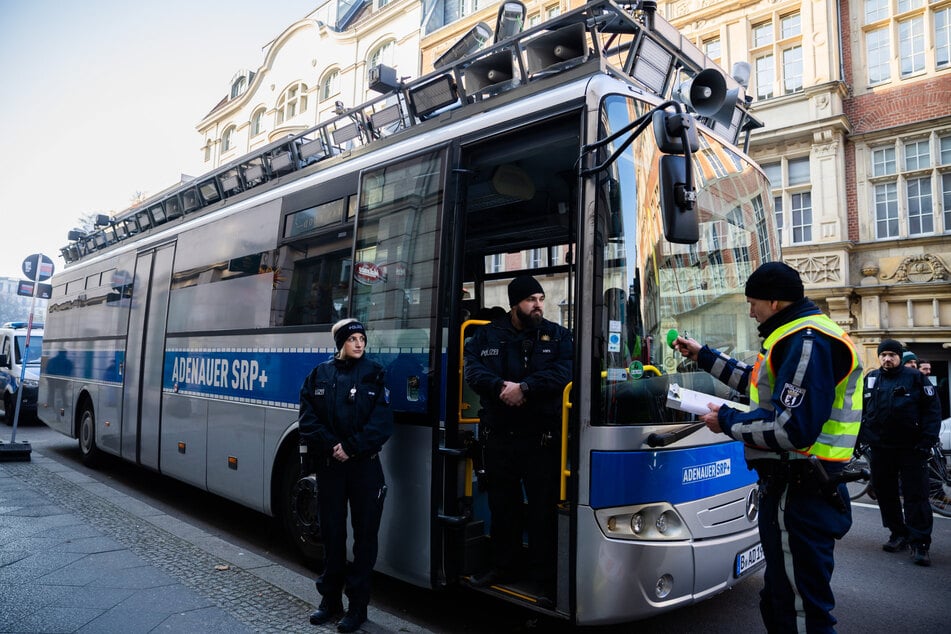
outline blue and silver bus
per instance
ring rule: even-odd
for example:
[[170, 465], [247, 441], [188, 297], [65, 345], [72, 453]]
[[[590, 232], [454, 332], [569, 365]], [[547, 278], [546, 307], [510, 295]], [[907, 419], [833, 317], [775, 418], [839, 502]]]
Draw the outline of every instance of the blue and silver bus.
[[546, 289], [546, 317], [572, 330], [575, 343], [572, 381], [564, 388], [562, 422], [556, 596], [545, 599], [518, 584], [476, 589], [582, 625], [635, 620], [714, 596], [760, 569], [755, 487], [739, 444], [711, 433], [676, 406], [676, 389], [739, 400], [667, 347], [667, 331], [682, 331], [752, 361], [760, 344], [744, 304], [743, 283], [754, 267], [780, 257], [767, 180], [741, 147], [757, 123], [740, 86], [653, 12], [600, 0], [477, 50], [463, 50], [431, 74], [383, 88], [378, 97], [124, 211], [90, 234], [73, 234], [62, 253], [68, 265], [54, 279], [46, 323], [38, 414], [51, 427], [77, 440], [84, 461], [114, 456], [273, 515], [306, 557], [320, 557], [319, 527], [313, 519], [313, 491], [299, 475], [298, 392], [306, 372], [335, 352], [329, 326], [342, 317], [356, 316], [369, 327], [370, 354], [386, 366], [396, 431], [381, 455], [390, 491], [384, 513], [377, 571], [424, 587], [463, 586], [486, 566], [491, 519], [478, 484], [479, 406], [463, 383], [462, 342], [504, 300], [506, 283], [518, 274], [531, 273]]

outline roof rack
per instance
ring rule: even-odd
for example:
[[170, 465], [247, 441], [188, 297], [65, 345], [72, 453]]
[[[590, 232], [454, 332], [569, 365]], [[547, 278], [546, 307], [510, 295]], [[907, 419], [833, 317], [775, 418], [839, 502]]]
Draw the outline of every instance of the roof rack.
[[370, 68], [371, 88], [381, 95], [349, 110], [337, 101], [336, 116], [299, 134], [286, 136], [197, 178], [167, 190], [108, 219], [107, 225], [88, 233], [70, 231], [68, 244], [60, 252], [68, 265], [173, 220], [182, 219], [269, 182], [327, 160], [345, 156], [427, 122], [438, 121], [440, 114], [563, 75], [568, 70], [595, 60], [599, 71], [630, 80], [642, 90], [663, 98], [679, 99], [677, 86], [710, 68], [722, 73], [733, 104], [726, 104], [719, 117], [699, 116], [700, 121], [736, 143], [744, 132], [748, 145], [750, 131], [763, 125], [750, 115], [743, 85], [728, 76], [674, 27], [656, 13], [656, 2], [644, 1], [618, 3], [611, 0], [596, 0], [482, 49], [492, 30], [484, 23], [477, 24], [455, 47], [457, 55], [442, 55], [452, 61], [419, 78], [407, 82], [397, 81], [394, 69], [383, 66]]

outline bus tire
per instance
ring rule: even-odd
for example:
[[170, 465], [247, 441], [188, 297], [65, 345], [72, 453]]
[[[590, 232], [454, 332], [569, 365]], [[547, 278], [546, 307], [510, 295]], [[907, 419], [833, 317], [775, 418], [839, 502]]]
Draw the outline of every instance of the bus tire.
[[82, 463], [88, 467], [95, 468], [101, 463], [102, 453], [99, 449], [96, 443], [95, 432], [95, 416], [92, 404], [88, 399], [84, 399], [80, 407], [80, 411], [77, 435]]
[[316, 485], [314, 478], [301, 478], [299, 462], [296, 455], [287, 451], [278, 469], [279, 481], [276, 518], [285, 537], [294, 547], [308, 565], [313, 566], [323, 561], [323, 550], [317, 514]]

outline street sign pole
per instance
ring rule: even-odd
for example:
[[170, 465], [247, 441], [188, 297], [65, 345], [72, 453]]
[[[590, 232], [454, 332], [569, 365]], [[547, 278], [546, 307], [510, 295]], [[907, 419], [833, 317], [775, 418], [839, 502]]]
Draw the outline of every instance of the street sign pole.
[[[21, 356], [21, 369], [10, 443], [4, 443], [0, 440], [0, 462], [11, 461], [30, 461], [32, 448], [28, 442], [16, 443], [16, 436], [23, 395], [26, 367], [30, 358], [29, 351], [35, 310], [36, 296], [41, 282], [52, 276], [53, 270], [53, 261], [43, 254], [34, 254], [25, 259], [22, 266], [24, 274], [34, 281], [31, 297], [31, 303], [24, 349]], [[11, 349], [10, 353], [16, 355], [15, 344]]]

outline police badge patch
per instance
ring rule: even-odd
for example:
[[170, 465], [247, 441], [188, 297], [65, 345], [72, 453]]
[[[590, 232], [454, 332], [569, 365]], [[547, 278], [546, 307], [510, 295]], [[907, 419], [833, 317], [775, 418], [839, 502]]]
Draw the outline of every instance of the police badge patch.
[[931, 385], [927, 385], [923, 387], [925, 394], [929, 397], [934, 397], [936, 393], [935, 387]]
[[786, 383], [783, 388], [780, 399], [784, 406], [788, 408], [797, 408], [803, 401], [805, 393], [804, 389], [789, 383]]

